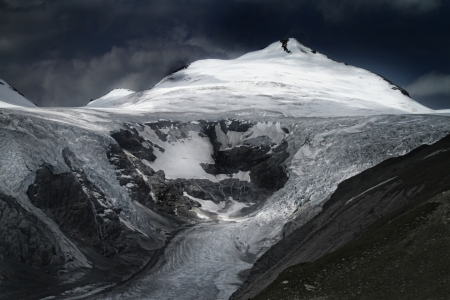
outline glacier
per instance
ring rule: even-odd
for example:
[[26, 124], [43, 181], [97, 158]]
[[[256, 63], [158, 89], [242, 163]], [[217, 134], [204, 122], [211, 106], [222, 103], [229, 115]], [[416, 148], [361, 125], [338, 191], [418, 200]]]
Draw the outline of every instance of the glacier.
[[[245, 279], [246, 273], [260, 256], [275, 243], [316, 215], [341, 182], [389, 158], [403, 155], [424, 144], [433, 144], [450, 133], [449, 116], [437, 114], [410, 99], [405, 91], [371, 72], [333, 61], [292, 39], [274, 43], [263, 49], [229, 61], [212, 60], [198, 61], [164, 79], [152, 89], [144, 92], [115, 91], [80, 108], [3, 107], [0, 113], [0, 193], [12, 198], [20, 208], [36, 218], [36, 226], [55, 246], [52, 263], [61, 288], [36, 294], [39, 298], [79, 299], [228, 299]], [[84, 201], [93, 207], [86, 208], [97, 231], [85, 233], [64, 225], [52, 208], [41, 204], [48, 189], [39, 177], [45, 166], [52, 179], [69, 178], [79, 184]], [[116, 263], [128, 262], [134, 266], [131, 271], [114, 280], [97, 277], [95, 281], [82, 281], [104, 265], [98, 254], [108, 257]], [[121, 247], [126, 243], [137, 244], [138, 254]], [[82, 203], [77, 200], [70, 208], [77, 207]], [[4, 250], [1, 258], [12, 253]]]

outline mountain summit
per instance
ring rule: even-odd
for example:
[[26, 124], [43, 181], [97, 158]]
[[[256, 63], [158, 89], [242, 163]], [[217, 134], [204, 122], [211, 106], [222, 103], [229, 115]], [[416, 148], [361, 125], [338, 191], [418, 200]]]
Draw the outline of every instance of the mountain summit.
[[291, 38], [278, 41], [261, 50], [248, 53], [236, 59], [230, 60], [209, 59], [197, 61], [176, 71], [159, 82], [152, 89], [116, 98], [110, 101], [94, 101], [88, 104], [88, 108], [117, 108], [133, 110], [144, 110], [164, 112], [225, 112], [243, 110], [264, 110], [280, 113], [286, 116], [337, 116], [414, 113], [428, 113], [432, 111], [409, 98], [407, 92], [380, 76], [366, 70], [334, 61], [326, 56], [299, 43], [296, 39]]
[[91, 101], [88, 105], [95, 106], [108, 106], [110, 102], [116, 100], [134, 93], [134, 91], [127, 89], [117, 88], [119, 89], [114, 89], [109, 92], [105, 95], [97, 99]]

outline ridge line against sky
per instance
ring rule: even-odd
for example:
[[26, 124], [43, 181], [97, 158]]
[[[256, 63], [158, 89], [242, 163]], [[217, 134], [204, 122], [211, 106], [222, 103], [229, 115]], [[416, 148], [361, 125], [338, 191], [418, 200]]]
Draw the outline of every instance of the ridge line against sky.
[[150, 88], [173, 70], [196, 60], [210, 58], [231, 59], [266, 46], [284, 37], [294, 37], [303, 44], [330, 57], [380, 74], [408, 90], [413, 99], [432, 108], [450, 108], [450, 38], [449, 1], [435, 0], [300, 0], [295, 2], [286, 0], [232, 0], [228, 1], [184, 0], [148, 1], [130, 0], [0, 0], [0, 77], [19, 90], [29, 99], [41, 106], [81, 106], [115, 88], [126, 88], [139, 91]]

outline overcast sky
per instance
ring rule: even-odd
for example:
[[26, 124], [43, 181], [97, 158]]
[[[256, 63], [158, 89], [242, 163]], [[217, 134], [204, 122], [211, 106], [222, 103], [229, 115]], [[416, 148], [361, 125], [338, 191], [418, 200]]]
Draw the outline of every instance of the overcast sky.
[[81, 106], [115, 88], [127, 88], [138, 91], [148, 89], [174, 70], [193, 61], [208, 58], [232, 59], [250, 51], [258, 50], [284, 37], [294, 37], [303, 44], [339, 61], [367, 69], [383, 76], [408, 90], [414, 99], [432, 108], [450, 108], [450, 1], [444, 0], [220, 0], [0, 0], [0, 77], [21, 91], [29, 99], [41, 106]]

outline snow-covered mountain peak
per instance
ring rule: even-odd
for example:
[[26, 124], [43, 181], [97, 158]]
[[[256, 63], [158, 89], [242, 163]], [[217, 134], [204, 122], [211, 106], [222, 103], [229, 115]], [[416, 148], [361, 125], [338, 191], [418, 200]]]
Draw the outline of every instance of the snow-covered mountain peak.
[[343, 116], [415, 113], [429, 113], [433, 111], [408, 98], [406, 91], [402, 94], [402, 89], [378, 75], [363, 69], [337, 62], [299, 43], [296, 39], [291, 38], [278, 41], [261, 50], [248, 53], [236, 59], [230, 60], [209, 59], [197, 61], [176, 71], [159, 82], [153, 89], [108, 100], [91, 102], [87, 107], [123, 109], [158, 112], [183, 112], [222, 113], [234, 111], [267, 111], [293, 117], [310, 116]]
[[287, 38], [273, 43], [263, 49], [245, 54], [236, 60], [257, 60], [280, 59], [299, 59], [304, 58], [305, 55], [310, 54], [316, 54], [317, 52], [303, 45], [294, 38]]
[[115, 100], [129, 95], [134, 93], [136, 92], [128, 89], [118, 88], [110, 91], [110, 92], [103, 96], [97, 99], [90, 101], [89, 106], [92, 107], [102, 107], [109, 104], [110, 102]]
[[0, 108], [4, 108], [21, 106], [26, 107], [34, 107], [37, 106], [23, 96], [19, 91], [11, 86], [5, 81], [1, 79], [0, 80]]

